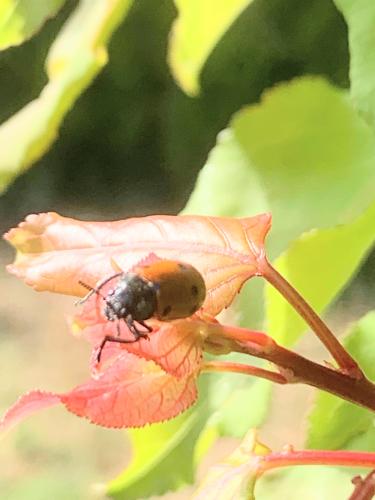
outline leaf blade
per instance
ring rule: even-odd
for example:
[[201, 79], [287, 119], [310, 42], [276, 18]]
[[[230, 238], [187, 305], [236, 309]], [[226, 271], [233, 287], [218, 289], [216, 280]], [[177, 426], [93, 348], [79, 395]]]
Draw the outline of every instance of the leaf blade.
[[[372, 451], [374, 437], [368, 437], [359, 444], [358, 438], [370, 431], [373, 435], [374, 417], [370, 411], [360, 407], [327, 393], [319, 392], [313, 409], [309, 416], [309, 427], [307, 437], [307, 445], [312, 448], [333, 449], [350, 447], [351, 442], [357, 440], [357, 449], [364, 451]], [[362, 318], [353, 328], [344, 341], [344, 345], [357, 361], [370, 380], [375, 380], [375, 368], [373, 363], [375, 348], [375, 312], [371, 311]]]
[[231, 2], [218, 2], [214, 0], [174, 0], [179, 14], [173, 26], [170, 39], [168, 59], [171, 68], [176, 80], [184, 91], [192, 96], [199, 92], [198, 76], [206, 60], [213, 49], [225, 32], [246, 7], [250, 4], [252, 0], [231, 0]]
[[69, 19], [52, 46], [48, 55], [46, 69], [49, 80], [39, 96], [29, 103], [0, 126], [0, 148], [2, 152], [0, 166], [0, 192], [4, 190], [12, 179], [34, 163], [46, 152], [56, 138], [61, 122], [76, 100], [107, 61], [106, 42], [131, 5], [131, 0], [116, 0], [110, 3], [99, 0], [83, 0]]
[[152, 251], [162, 258], [185, 261], [195, 266], [202, 274], [206, 283], [207, 295], [203, 310], [213, 315], [229, 305], [245, 281], [258, 272], [257, 258], [263, 250], [264, 239], [269, 229], [271, 217], [267, 214], [241, 219], [192, 216], [152, 216], [112, 222], [84, 222], [60, 216], [54, 213], [27, 216], [25, 221], [3, 237], [18, 250], [15, 262], [8, 270], [39, 291], [47, 290], [55, 292], [83, 296], [84, 290], [78, 280], [91, 284], [113, 274], [113, 261], [123, 270], [130, 269]]
[[64, 4], [65, 0], [46, 0], [42, 2], [35, 0], [3, 0], [0, 6], [0, 51], [9, 47], [19, 45], [34, 35], [49, 18], [53, 17]]

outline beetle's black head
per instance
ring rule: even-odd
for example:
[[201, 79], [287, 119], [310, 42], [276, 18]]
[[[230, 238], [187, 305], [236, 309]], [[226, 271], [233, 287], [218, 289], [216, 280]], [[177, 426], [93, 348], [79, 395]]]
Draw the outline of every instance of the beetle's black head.
[[134, 273], [126, 273], [118, 281], [114, 289], [109, 292], [105, 299], [106, 305], [104, 311], [105, 316], [111, 321], [118, 319], [123, 319], [130, 315], [134, 321], [142, 321], [147, 319], [154, 315], [157, 306], [156, 297], [156, 290], [153, 284]]

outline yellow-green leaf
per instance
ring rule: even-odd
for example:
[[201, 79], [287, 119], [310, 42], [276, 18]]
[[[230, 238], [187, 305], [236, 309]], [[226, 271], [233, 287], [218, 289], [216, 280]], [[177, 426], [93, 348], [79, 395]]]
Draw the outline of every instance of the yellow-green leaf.
[[217, 43], [230, 26], [252, 0], [174, 0], [178, 11], [178, 17], [174, 24], [170, 40], [169, 53], [169, 62], [175, 78], [184, 91], [192, 95], [199, 93], [199, 85], [198, 81], [200, 72], [206, 60]]
[[[347, 282], [371, 248], [375, 240], [375, 202], [370, 207], [359, 217], [351, 223], [328, 229], [314, 230], [304, 234], [292, 243], [288, 250], [275, 261], [275, 266], [284, 277], [295, 287], [319, 314], [330, 303]], [[272, 286], [266, 285], [266, 310], [269, 334], [278, 341], [287, 345], [293, 344], [308, 327], [302, 319], [284, 298]]]
[[0, 126], [0, 193], [13, 178], [41, 157], [54, 141], [63, 118], [80, 95], [90, 83], [107, 61], [107, 52], [105, 44], [131, 5], [131, 0], [82, 0], [66, 23], [51, 48], [46, 63], [46, 69], [49, 80], [39, 96]]
[[0, 5], [0, 51], [8, 47], [18, 45], [28, 39], [41, 28], [44, 22], [55, 15], [66, 0], [1, 0]]
[[375, 124], [375, 54], [374, 50], [375, 46], [375, 4], [374, 0], [333, 0], [337, 7], [342, 13], [348, 25], [349, 37], [351, 95], [356, 106], [368, 121], [374, 126]]

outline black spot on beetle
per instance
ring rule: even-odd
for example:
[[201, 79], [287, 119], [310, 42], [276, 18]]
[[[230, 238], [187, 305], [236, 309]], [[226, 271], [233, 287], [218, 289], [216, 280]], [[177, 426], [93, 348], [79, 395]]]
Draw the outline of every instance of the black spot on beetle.
[[198, 294], [198, 287], [196, 285], [192, 285], [191, 290], [192, 295], [196, 297]]
[[182, 263], [178, 263], [178, 266], [180, 270], [184, 270], [188, 269], [188, 265], [187, 267], [186, 265]]
[[173, 308], [169, 305], [165, 307], [163, 311], [163, 316], [167, 316], [171, 311], [172, 309]]

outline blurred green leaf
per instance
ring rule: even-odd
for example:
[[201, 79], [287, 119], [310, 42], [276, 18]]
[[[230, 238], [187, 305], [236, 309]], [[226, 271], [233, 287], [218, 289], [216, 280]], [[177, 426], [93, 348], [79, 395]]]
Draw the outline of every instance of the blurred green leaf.
[[175, 490], [184, 485], [194, 481], [195, 466], [194, 457], [194, 450], [197, 440], [206, 420], [206, 405], [200, 405], [192, 411], [185, 413], [174, 419], [164, 423], [154, 424], [141, 429], [130, 430], [129, 434], [134, 450], [133, 458], [130, 464], [120, 476], [111, 482], [108, 486], [107, 494], [113, 498], [129, 500], [148, 497], [154, 495], [160, 495], [170, 490]]
[[[375, 239], [375, 202], [362, 215], [351, 223], [330, 229], [314, 230], [303, 235], [290, 246], [288, 250], [273, 263], [278, 270], [299, 292], [318, 313], [324, 310], [348, 281], [372, 246]], [[285, 345], [292, 345], [308, 328], [306, 324], [280, 293], [270, 285], [266, 285], [266, 305], [267, 331], [274, 338]]]
[[107, 63], [107, 51], [105, 46], [110, 36], [122, 19], [131, 4], [131, 0], [115, 0], [107, 3], [102, 0], [82, 0], [70, 17], [50, 49], [46, 65], [49, 81], [38, 98], [31, 102], [0, 126], [0, 193], [13, 178], [38, 159], [48, 149], [55, 139], [60, 125], [64, 117], [79, 96], [90, 83], [98, 72]]
[[374, 200], [375, 180], [375, 141], [371, 130], [353, 110], [346, 93], [318, 78], [303, 78], [273, 88], [264, 95], [260, 104], [248, 107], [236, 114], [229, 127], [218, 135], [218, 140], [198, 178], [196, 187], [183, 213], [198, 213], [210, 215], [243, 216], [271, 210], [273, 214], [273, 226], [267, 241], [268, 254], [274, 257], [284, 250], [289, 243], [303, 232], [316, 227], [329, 227], [350, 221], [364, 210]]
[[375, 448], [375, 421], [373, 424], [367, 427], [367, 430], [363, 433], [359, 433], [354, 437], [349, 439], [345, 444], [345, 449], [353, 451], [367, 451], [374, 452]]
[[221, 376], [217, 375], [210, 384], [210, 389], [209, 400], [213, 413], [211, 418], [207, 425], [214, 425], [219, 435], [242, 438], [249, 428], [256, 428], [260, 427], [267, 415], [268, 407], [271, 395], [272, 385], [269, 381], [261, 379], [252, 379], [245, 375], [233, 374], [227, 373]]
[[169, 64], [176, 79], [186, 93], [194, 95], [199, 92], [199, 85], [198, 80], [201, 69], [215, 46], [228, 28], [252, 0], [235, 0], [218, 2], [214, 0], [174, 0], [178, 11], [178, 17], [173, 27], [170, 40], [169, 53]]
[[66, 0], [2, 0], [0, 3], [0, 51], [10, 46], [18, 45], [25, 41], [40, 29], [44, 22], [55, 15]]
[[256, 499], [267, 500], [320, 500], [347, 499], [353, 490], [353, 486], [351, 480], [354, 474], [353, 469], [316, 466], [301, 466], [297, 467], [292, 467], [264, 474], [256, 483], [255, 492]]
[[[309, 417], [309, 428], [307, 438], [307, 445], [312, 448], [327, 449], [344, 448], [353, 443], [353, 438], [358, 438], [356, 446], [364, 451], [373, 451], [375, 428], [375, 421], [373, 413], [366, 409], [355, 405], [325, 392], [319, 392], [313, 409]], [[345, 339], [344, 344], [363, 370], [369, 379], [375, 380], [375, 311], [372, 311], [361, 319]], [[365, 439], [360, 439], [363, 434], [367, 434]]]
[[333, 0], [337, 7], [342, 13], [348, 25], [349, 33], [350, 65], [351, 95], [355, 104], [369, 122], [375, 127], [375, 55], [374, 51], [375, 43], [375, 2], [371, 0]]

